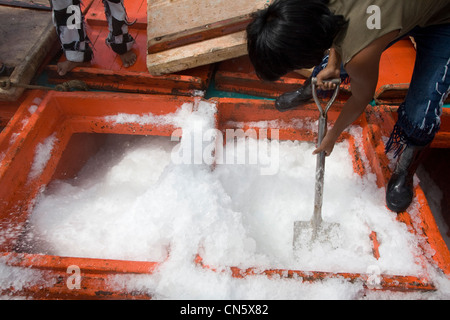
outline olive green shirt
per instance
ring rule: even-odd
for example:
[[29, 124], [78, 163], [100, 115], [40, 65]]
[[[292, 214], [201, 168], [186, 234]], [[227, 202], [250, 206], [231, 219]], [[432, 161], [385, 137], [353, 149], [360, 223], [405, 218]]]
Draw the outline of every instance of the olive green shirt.
[[392, 31], [399, 30], [399, 38], [404, 36], [416, 26], [423, 27], [440, 24], [450, 23], [450, 0], [330, 0], [328, 7], [335, 15], [342, 15], [348, 23], [339, 33], [334, 41], [333, 46], [341, 56], [343, 64], [346, 64], [359, 52], [375, 40]]

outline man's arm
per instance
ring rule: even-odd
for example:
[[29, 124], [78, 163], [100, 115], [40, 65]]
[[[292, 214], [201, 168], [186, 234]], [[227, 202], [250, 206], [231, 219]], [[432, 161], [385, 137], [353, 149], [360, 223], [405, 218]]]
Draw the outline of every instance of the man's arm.
[[[359, 118], [367, 106], [373, 99], [378, 80], [380, 58], [384, 50], [390, 42], [394, 40], [398, 33], [396, 30], [376, 40], [358, 54], [346, 65], [346, 69], [351, 79], [351, 87], [352, 95], [345, 104], [340, 114], [333, 127], [329, 130], [324, 138], [322, 144], [312, 153], [315, 154], [325, 151], [326, 155], [330, 155], [338, 138], [343, 131], [355, 121]], [[321, 76], [321, 80], [329, 79], [319, 74], [318, 78]]]
[[338, 52], [333, 48], [329, 49], [329, 54], [327, 66], [317, 75], [317, 86], [325, 90], [330, 90], [334, 89], [334, 85], [330, 83], [322, 82], [325, 80], [340, 78], [341, 66], [341, 58]]

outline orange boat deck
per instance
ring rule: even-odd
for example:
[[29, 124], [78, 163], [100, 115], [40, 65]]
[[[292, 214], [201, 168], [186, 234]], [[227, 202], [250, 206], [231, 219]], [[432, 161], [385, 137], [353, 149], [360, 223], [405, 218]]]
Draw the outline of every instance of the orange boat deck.
[[[3, 241], [0, 249], [6, 265], [45, 271], [53, 284], [47, 288], [41, 284], [35, 287], [23, 288], [16, 293], [21, 295], [28, 294], [35, 298], [69, 297], [74, 298], [151, 298], [143, 294], [114, 290], [108, 287], [108, 278], [118, 274], [144, 274], [154, 272], [164, 261], [148, 262], [74, 258], [42, 255], [17, 251], [18, 245], [26, 230], [26, 222], [31, 212], [35, 197], [53, 179], [73, 177], [98, 146], [97, 138], [87, 139], [85, 135], [81, 140], [75, 134], [103, 133], [168, 136], [178, 128], [172, 125], [145, 125], [137, 123], [111, 123], [106, 117], [123, 112], [125, 104], [127, 113], [142, 116], [150, 112], [155, 115], [162, 115], [174, 112], [185, 103], [197, 104], [201, 98], [176, 96], [105, 93], [54, 93], [44, 94], [37, 90], [26, 99], [3, 133], [2, 145], [10, 144], [3, 159], [0, 174], [0, 196], [8, 201], [2, 203], [0, 220]], [[272, 101], [224, 98], [216, 100], [217, 110], [217, 129], [223, 131], [230, 128], [237, 121], [244, 125], [243, 129], [254, 128], [254, 123], [261, 121], [281, 120], [287, 123], [294, 118], [317, 118], [316, 106], [310, 105], [301, 110], [288, 112], [281, 115], [271, 107]], [[354, 163], [354, 170], [362, 175], [368, 170], [376, 173], [378, 186], [384, 186], [390, 174], [387, 157], [383, 154], [382, 132], [384, 128], [372, 122], [373, 110], [355, 124], [364, 128], [364, 147], [361, 151], [352, 141], [352, 135], [344, 135], [343, 139], [349, 139], [350, 145], [349, 151]], [[419, 225], [406, 212], [397, 218], [408, 225], [418, 237], [423, 237], [425, 245], [434, 249], [433, 263], [450, 275], [450, 254], [437, 228], [421, 187], [417, 187], [416, 191], [421, 221]], [[435, 290], [429, 278], [382, 274], [381, 288], [388, 290]], [[326, 277], [342, 277], [352, 281], [366, 281], [369, 275], [365, 274], [343, 273], [335, 274], [323, 272], [306, 273], [300, 270], [268, 270], [262, 272], [270, 277], [283, 275], [295, 279], [301, 277], [306, 281], [320, 280]], [[30, 172], [36, 146], [52, 134], [56, 136], [56, 142], [48, 162], [40, 174], [30, 180]], [[288, 125], [280, 129], [279, 138], [285, 140], [314, 141], [316, 134], [308, 129], [299, 129]], [[83, 287], [75, 292], [64, 285], [71, 275], [63, 272], [71, 265], [81, 266]], [[227, 265], [235, 277], [245, 277], [261, 273], [252, 268], [244, 270]], [[373, 232], [367, 236], [372, 240], [374, 256], [379, 258], [377, 234]], [[198, 267], [215, 271], [218, 267], [205, 265], [199, 253], [195, 261]], [[368, 154], [371, 169], [361, 161], [360, 151]], [[339, 104], [329, 115], [330, 122], [335, 121], [340, 108]], [[39, 101], [36, 110], [30, 114], [30, 106]]]
[[[103, 6], [100, 0], [95, 0], [86, 15], [91, 40], [95, 48], [95, 58], [90, 68], [75, 68], [64, 77], [58, 77], [55, 64], [46, 66], [50, 84], [75, 79], [83, 80], [93, 89], [112, 92], [77, 92], [65, 93], [28, 90], [18, 102], [0, 103], [0, 126], [4, 128], [0, 135], [0, 219], [0, 261], [6, 265], [41, 272], [45, 282], [18, 288], [0, 288], [0, 294], [24, 296], [36, 299], [152, 299], [152, 294], [110, 286], [110, 281], [115, 275], [153, 274], [165, 261], [129, 261], [53, 256], [19, 251], [17, 247], [26, 231], [26, 221], [31, 213], [36, 196], [53, 179], [73, 177], [103, 141], [93, 138], [91, 133], [170, 136], [177, 127], [171, 124], [163, 125], [130, 123], [124, 124], [111, 123], [105, 117], [124, 112], [141, 116], [148, 113], [163, 115], [177, 111], [183, 103], [198, 104], [214, 77], [216, 89], [271, 98], [297, 87], [304, 82], [304, 78], [296, 74], [290, 74], [273, 85], [257, 80], [245, 57], [169, 75], [155, 77], [148, 74], [145, 57], [147, 51], [146, 34], [146, 1], [125, 1], [130, 20], [137, 22], [129, 28], [136, 41], [137, 63], [129, 68], [123, 68], [118, 57], [106, 46], [105, 41], [108, 32], [103, 13]], [[385, 187], [391, 173], [389, 160], [384, 153], [383, 137], [388, 136], [395, 122], [397, 105], [406, 92], [414, 60], [414, 50], [409, 42], [405, 40], [390, 48], [383, 57], [379, 83], [375, 99], [380, 105], [368, 108], [366, 112], [355, 124], [363, 130], [363, 146], [357, 147], [351, 135], [343, 135], [342, 139], [349, 140], [349, 153], [352, 158], [355, 172], [364, 175], [368, 169], [376, 174], [378, 188]], [[211, 98], [210, 102], [217, 106], [216, 123], [218, 130], [234, 129], [232, 122], [240, 122], [244, 129], [252, 128], [257, 121], [281, 120], [288, 124], [293, 118], [317, 119], [316, 106], [311, 104], [302, 109], [281, 113], [275, 110], [271, 100], [223, 98]], [[412, 233], [420, 238], [423, 252], [435, 251], [431, 257], [424, 253], [418, 260], [432, 263], [450, 278], [450, 253], [439, 231], [423, 190], [417, 185], [416, 192], [418, 219], [412, 219], [408, 211], [399, 215], [397, 220], [406, 224]], [[213, 266], [205, 263], [200, 252], [193, 261], [197, 267], [214, 272], [231, 271], [233, 277], [239, 278], [260, 275], [310, 282], [335, 277], [366, 283], [370, 275], [359, 273], [306, 272], [301, 270], [260, 270], [257, 266], [245, 270], [232, 266]], [[383, 273], [379, 290], [412, 291], [434, 291], [436, 287], [428, 276], [418, 277]], [[30, 180], [29, 175], [36, 146], [52, 134], [56, 136], [56, 143], [49, 160], [42, 172]], [[444, 109], [441, 130], [433, 144], [433, 149], [450, 149], [450, 109]], [[286, 126], [280, 129], [280, 140], [314, 141], [316, 134], [310, 130]], [[68, 272], [70, 266], [78, 266], [81, 271], [81, 288], [73, 291], [67, 284], [73, 274]], [[334, 122], [350, 89], [346, 89], [329, 115], [330, 122]], [[374, 257], [379, 258], [377, 234], [373, 232], [367, 235], [371, 239]], [[360, 153], [366, 154], [370, 168], [361, 161]], [[91, 138], [80, 140], [78, 134], [85, 134]]]

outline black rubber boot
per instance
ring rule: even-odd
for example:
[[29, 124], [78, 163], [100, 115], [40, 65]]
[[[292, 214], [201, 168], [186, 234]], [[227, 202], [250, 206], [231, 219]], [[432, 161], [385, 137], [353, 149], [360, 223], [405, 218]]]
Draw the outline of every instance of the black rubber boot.
[[290, 110], [295, 108], [308, 101], [312, 98], [312, 89], [311, 78], [308, 78], [305, 82], [302, 87], [295, 91], [283, 94], [276, 99], [275, 104], [277, 110], [282, 112]]
[[386, 202], [387, 206], [391, 211], [399, 213], [404, 211], [408, 208], [412, 201], [414, 193], [413, 190], [413, 177], [426, 152], [429, 148], [429, 145], [425, 146], [407, 146], [400, 155], [394, 171], [389, 181], [386, 191]]

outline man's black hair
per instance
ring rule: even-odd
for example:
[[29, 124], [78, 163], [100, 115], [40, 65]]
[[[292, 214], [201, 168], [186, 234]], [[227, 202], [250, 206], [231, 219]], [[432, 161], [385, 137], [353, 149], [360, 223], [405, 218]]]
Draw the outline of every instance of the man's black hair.
[[346, 22], [342, 16], [334, 15], [327, 6], [329, 0], [276, 0], [266, 8], [255, 13], [253, 21], [247, 26], [247, 44], [249, 57], [259, 78], [269, 81], [274, 81], [291, 71], [304, 68], [312, 68], [320, 63], [326, 50], [331, 47], [335, 37]]

